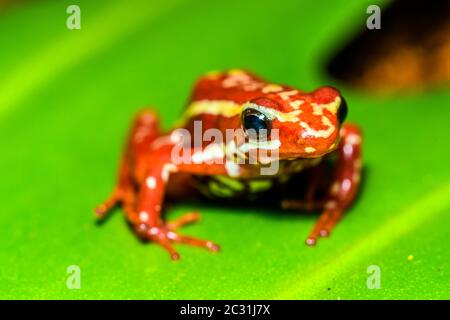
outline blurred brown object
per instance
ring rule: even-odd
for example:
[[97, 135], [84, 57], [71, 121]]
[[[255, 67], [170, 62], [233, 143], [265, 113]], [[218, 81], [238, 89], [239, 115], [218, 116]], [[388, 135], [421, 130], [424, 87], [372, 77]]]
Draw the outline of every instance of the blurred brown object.
[[[6, 10], [13, 6], [25, 2], [22, 0], [0, 0], [0, 14], [1, 14]], [[28, 1], [29, 2], [32, 0]]]
[[397, 0], [381, 11], [381, 30], [365, 30], [333, 58], [328, 66], [328, 70], [331, 75], [353, 86], [366, 90], [384, 94], [390, 94], [402, 91], [422, 91], [431, 87], [444, 86], [450, 84], [450, 0], [419, 1]]

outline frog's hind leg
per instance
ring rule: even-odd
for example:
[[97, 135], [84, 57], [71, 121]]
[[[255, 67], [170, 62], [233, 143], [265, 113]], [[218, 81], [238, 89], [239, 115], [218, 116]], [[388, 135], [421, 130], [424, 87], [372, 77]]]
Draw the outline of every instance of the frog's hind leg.
[[306, 241], [307, 245], [314, 245], [319, 236], [325, 237], [329, 235], [332, 229], [341, 218], [344, 212], [351, 204], [356, 197], [359, 186], [361, 171], [361, 149], [362, 137], [360, 129], [356, 126], [351, 124], [345, 124], [341, 130], [341, 135], [342, 139], [337, 150], [337, 160], [334, 168], [332, 184], [330, 186], [324, 204], [324, 210]]
[[126, 211], [127, 207], [131, 207], [134, 202], [134, 185], [130, 168], [136, 161], [140, 154], [146, 152], [150, 143], [160, 136], [159, 122], [155, 113], [150, 110], [146, 109], [138, 113], [132, 126], [129, 135], [123, 157], [120, 162], [117, 183], [110, 196], [102, 203], [95, 208], [95, 214], [100, 220], [117, 205], [122, 202]]

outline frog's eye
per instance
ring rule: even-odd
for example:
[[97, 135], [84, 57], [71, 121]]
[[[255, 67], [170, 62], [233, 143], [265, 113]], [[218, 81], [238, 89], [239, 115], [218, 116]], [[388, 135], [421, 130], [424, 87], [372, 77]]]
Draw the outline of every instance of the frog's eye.
[[241, 119], [243, 127], [251, 139], [266, 139], [269, 135], [271, 127], [271, 119], [266, 115], [260, 111], [252, 108], [246, 108], [242, 113]]
[[341, 98], [341, 103], [338, 109], [337, 115], [338, 117], [339, 123], [341, 124], [344, 122], [347, 115], [348, 110], [347, 109], [347, 105], [346, 101], [342, 96]]

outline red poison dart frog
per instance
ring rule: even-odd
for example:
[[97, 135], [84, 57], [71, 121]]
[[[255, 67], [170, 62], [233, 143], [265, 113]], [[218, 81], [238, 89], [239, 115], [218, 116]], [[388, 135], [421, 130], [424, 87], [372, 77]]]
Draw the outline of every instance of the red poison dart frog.
[[331, 87], [322, 87], [312, 92], [307, 93], [289, 86], [270, 83], [251, 73], [240, 70], [232, 70], [225, 72], [214, 72], [201, 77], [197, 82], [179, 125], [167, 132], [161, 131], [158, 118], [152, 110], [143, 110], [137, 116], [131, 128], [125, 150], [120, 163], [117, 183], [110, 197], [94, 210], [100, 219], [117, 204], [121, 205], [128, 221], [139, 237], [157, 243], [166, 249], [174, 260], [180, 259], [173, 243], [183, 243], [218, 251], [220, 246], [211, 241], [199, 239], [179, 233], [179, 227], [199, 220], [198, 213], [189, 213], [172, 221], [166, 221], [161, 217], [165, 203], [175, 200], [207, 197], [215, 201], [220, 199], [246, 201], [255, 204], [270, 202], [285, 210], [313, 210], [321, 212], [320, 217], [306, 240], [306, 244], [315, 245], [319, 237], [327, 237], [355, 198], [359, 188], [361, 172], [361, 149], [362, 137], [360, 129], [355, 125], [344, 122], [347, 112], [347, 105], [339, 91]]

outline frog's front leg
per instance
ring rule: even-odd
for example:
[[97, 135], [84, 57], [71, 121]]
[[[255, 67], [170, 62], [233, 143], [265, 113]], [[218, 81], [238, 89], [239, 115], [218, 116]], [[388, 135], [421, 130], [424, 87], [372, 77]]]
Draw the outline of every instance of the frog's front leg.
[[356, 125], [346, 124], [341, 129], [341, 141], [337, 150], [336, 149], [337, 157], [333, 173], [333, 179], [324, 202], [324, 210], [306, 241], [307, 245], [314, 245], [319, 236], [325, 237], [328, 236], [333, 228], [340, 219], [345, 211], [351, 204], [355, 198], [359, 189], [361, 172], [361, 149], [362, 137], [360, 129]]
[[157, 115], [152, 111], [148, 109], [144, 109], [138, 113], [131, 127], [125, 148], [123, 157], [120, 162], [118, 176], [116, 185], [110, 196], [102, 203], [95, 208], [94, 212], [99, 219], [103, 218], [117, 205], [122, 203], [126, 211], [134, 202], [135, 195], [133, 183], [132, 173], [138, 159], [142, 157], [147, 151], [149, 144], [161, 135], [159, 127], [159, 123]]
[[[205, 247], [216, 252], [220, 247], [210, 241], [200, 240], [178, 234], [176, 230], [183, 225], [197, 221], [200, 215], [194, 213], [187, 214], [171, 222], [165, 222], [161, 217], [164, 197], [170, 174], [174, 172], [190, 169], [190, 165], [182, 165], [178, 167], [171, 163], [171, 141], [170, 136], [162, 136], [159, 129], [159, 122], [155, 113], [150, 110], [143, 110], [137, 116], [131, 128], [123, 157], [121, 161], [117, 183], [110, 197], [95, 209], [96, 216], [101, 220], [116, 204], [121, 204], [127, 219], [140, 236], [145, 239], [155, 241], [167, 249], [173, 259], [178, 259], [179, 255], [172, 247], [171, 242], [181, 242], [193, 245]], [[205, 171], [204, 166], [200, 165], [191, 167], [200, 173]]]

